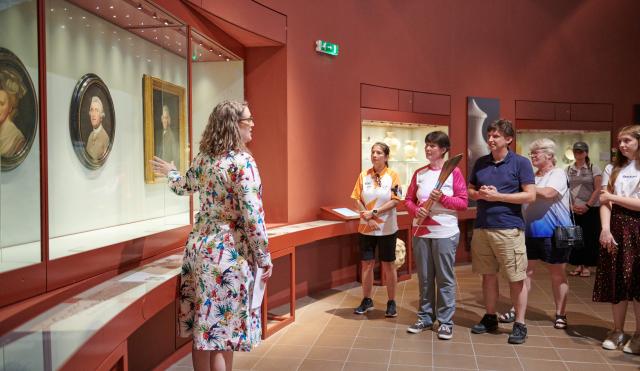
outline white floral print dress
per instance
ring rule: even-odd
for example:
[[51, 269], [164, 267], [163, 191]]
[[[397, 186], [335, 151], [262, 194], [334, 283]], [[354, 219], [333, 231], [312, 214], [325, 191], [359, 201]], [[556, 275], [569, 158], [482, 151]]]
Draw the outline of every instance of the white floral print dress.
[[178, 171], [171, 171], [168, 175], [170, 189], [178, 195], [199, 192], [200, 208], [185, 247], [180, 283], [179, 335], [183, 337], [193, 336], [193, 348], [199, 350], [218, 350], [249, 351], [261, 341], [260, 309], [251, 310], [250, 295], [256, 266], [264, 267], [271, 264], [262, 203], [262, 186], [255, 161], [249, 153], [232, 151], [216, 157], [200, 154], [194, 159], [192, 166], [183, 177]]

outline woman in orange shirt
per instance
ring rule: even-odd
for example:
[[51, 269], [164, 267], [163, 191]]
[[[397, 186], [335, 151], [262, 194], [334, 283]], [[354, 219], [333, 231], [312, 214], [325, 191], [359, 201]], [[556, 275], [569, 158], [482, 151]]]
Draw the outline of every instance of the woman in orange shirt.
[[373, 281], [373, 268], [375, 264], [375, 250], [377, 245], [384, 275], [387, 279], [387, 286], [388, 300], [385, 316], [390, 317], [397, 317], [395, 298], [397, 279], [395, 259], [396, 233], [398, 229], [397, 223], [396, 206], [400, 199], [401, 192], [398, 174], [389, 168], [387, 163], [390, 151], [389, 147], [385, 143], [377, 142], [371, 147], [371, 156], [372, 168], [362, 172], [359, 176], [351, 196], [356, 201], [356, 207], [360, 212], [360, 223], [359, 227], [362, 268], [363, 301], [353, 312], [357, 314], [363, 314], [373, 309], [373, 303], [371, 296]]

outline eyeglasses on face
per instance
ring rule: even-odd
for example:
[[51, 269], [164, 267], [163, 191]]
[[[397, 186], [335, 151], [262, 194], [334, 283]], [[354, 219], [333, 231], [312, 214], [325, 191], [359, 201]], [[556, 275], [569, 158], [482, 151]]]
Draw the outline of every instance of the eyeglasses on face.
[[528, 154], [530, 158], [532, 158], [540, 155], [545, 153], [545, 152], [541, 150], [537, 150], [532, 152], [531, 152]]
[[241, 118], [240, 117], [239, 122], [245, 122], [249, 124], [255, 123], [254, 122], [253, 116], [251, 116], [247, 118]]

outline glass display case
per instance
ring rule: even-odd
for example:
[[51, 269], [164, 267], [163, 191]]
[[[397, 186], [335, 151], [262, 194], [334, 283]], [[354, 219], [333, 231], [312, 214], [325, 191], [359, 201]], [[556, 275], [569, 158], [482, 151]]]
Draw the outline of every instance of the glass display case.
[[55, 259], [190, 225], [189, 198], [174, 195], [167, 186], [165, 179], [156, 179], [147, 161], [155, 155], [174, 162], [179, 169], [184, 170], [188, 162], [188, 56], [187, 27], [177, 19], [146, 2], [110, 1], [46, 0], [47, 85], [49, 257]]
[[572, 149], [573, 143], [579, 141], [583, 141], [589, 145], [589, 157], [593, 164], [597, 164], [602, 170], [611, 161], [611, 133], [608, 131], [598, 131], [534, 130], [517, 130], [516, 141], [516, 152], [528, 158], [529, 148], [530, 144], [534, 141], [541, 138], [548, 138], [553, 140], [556, 145], [556, 153], [557, 167], [566, 169], [574, 160]]
[[428, 133], [437, 130], [448, 133], [448, 125], [428, 124], [423, 124], [399, 122], [370, 120], [362, 120], [361, 163], [361, 169], [363, 170], [371, 168], [370, 152], [373, 144], [377, 142], [385, 142], [390, 148], [389, 167], [398, 173], [402, 185], [403, 193], [403, 197], [413, 174], [415, 170], [428, 164], [424, 151], [424, 139]]
[[40, 151], [39, 74], [37, 16], [37, 1], [24, 1], [4, 2], [0, 8], [0, 23], [6, 31], [0, 35], [0, 219], [0, 273], [41, 262], [40, 195]]

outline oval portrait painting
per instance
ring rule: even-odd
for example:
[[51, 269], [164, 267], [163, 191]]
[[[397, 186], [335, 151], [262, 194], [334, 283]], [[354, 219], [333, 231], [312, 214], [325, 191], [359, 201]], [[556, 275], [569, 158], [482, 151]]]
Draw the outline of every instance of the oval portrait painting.
[[109, 91], [102, 79], [96, 75], [90, 73], [83, 76], [77, 83], [73, 93], [70, 111], [70, 134], [75, 153], [84, 166], [90, 169], [98, 169], [105, 163], [112, 148], [115, 134], [115, 114], [112, 99]]
[[37, 132], [38, 120], [38, 107], [36, 93], [31, 79], [24, 65], [14, 53], [7, 49], [0, 47], [0, 162], [2, 171], [11, 171], [20, 165], [28, 155]]

